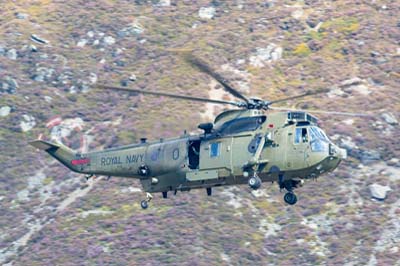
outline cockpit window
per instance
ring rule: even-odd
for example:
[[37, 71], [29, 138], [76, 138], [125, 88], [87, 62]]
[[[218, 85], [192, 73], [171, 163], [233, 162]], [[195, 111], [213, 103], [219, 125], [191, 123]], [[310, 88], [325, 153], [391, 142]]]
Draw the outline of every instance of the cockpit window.
[[310, 141], [311, 146], [311, 150], [314, 152], [323, 152], [328, 150], [329, 148], [329, 140], [325, 133], [319, 128], [317, 127], [311, 127], [309, 128], [311, 143]]
[[313, 140], [317, 139], [325, 141], [329, 141], [328, 137], [326, 135], [320, 128], [316, 127], [312, 127], [308, 128], [310, 129], [310, 135], [312, 140]]
[[304, 143], [308, 142], [308, 139], [307, 128], [303, 127], [304, 128], [296, 128], [295, 137], [295, 144]]
[[247, 131], [253, 131], [257, 129], [265, 122], [266, 118], [265, 116], [260, 116], [256, 117], [248, 117], [235, 119], [227, 122], [222, 125], [218, 132], [224, 135], [234, 134]]

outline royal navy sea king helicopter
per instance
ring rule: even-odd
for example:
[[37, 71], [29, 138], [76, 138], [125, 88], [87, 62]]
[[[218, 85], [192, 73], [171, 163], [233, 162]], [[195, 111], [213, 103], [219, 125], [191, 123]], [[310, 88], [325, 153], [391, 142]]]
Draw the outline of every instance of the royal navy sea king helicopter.
[[[38, 140], [29, 143], [35, 147], [45, 151], [74, 172], [86, 174], [87, 178], [97, 175], [113, 176], [139, 179], [147, 196], [141, 203], [141, 208], [146, 209], [152, 198], [150, 193], [161, 192], [164, 199], [168, 192], [187, 191], [194, 189], [205, 189], [208, 195], [212, 195], [212, 187], [245, 184], [257, 191], [263, 182], [277, 182], [280, 188], [287, 190], [283, 200], [291, 206], [298, 201], [293, 189], [301, 185], [305, 179], [314, 179], [323, 174], [334, 170], [347, 155], [345, 150], [340, 148], [332, 142], [318, 125], [317, 118], [305, 111], [271, 107], [271, 105], [324, 92], [328, 90], [309, 91], [303, 94], [271, 101], [247, 97], [234, 88], [220, 75], [213, 70], [204, 60], [190, 56], [187, 61], [219, 82], [224, 89], [241, 101], [230, 101], [210, 99], [153, 91], [101, 85], [102, 89], [107, 89], [210, 103], [234, 106], [238, 109], [224, 111], [216, 117], [213, 123], [203, 123], [198, 126], [204, 133], [197, 135], [185, 135], [172, 139], [149, 142], [144, 138], [137, 144], [84, 153], [76, 152], [61, 144]], [[320, 111], [314, 112], [342, 115], [363, 116], [362, 114]], [[265, 112], [270, 109], [280, 110], [280, 112]]]

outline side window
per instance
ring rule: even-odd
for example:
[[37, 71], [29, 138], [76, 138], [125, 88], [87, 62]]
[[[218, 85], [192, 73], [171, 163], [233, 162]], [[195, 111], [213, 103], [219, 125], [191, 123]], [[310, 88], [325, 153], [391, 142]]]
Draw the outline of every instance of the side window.
[[300, 128], [296, 128], [295, 136], [295, 140], [294, 142], [295, 144], [299, 144], [301, 141], [302, 129]]
[[210, 144], [210, 156], [211, 158], [216, 157], [218, 157], [220, 154], [220, 144], [219, 142], [215, 142]]
[[297, 144], [301, 143], [305, 143], [309, 141], [308, 140], [307, 128], [296, 128], [295, 137], [294, 143]]

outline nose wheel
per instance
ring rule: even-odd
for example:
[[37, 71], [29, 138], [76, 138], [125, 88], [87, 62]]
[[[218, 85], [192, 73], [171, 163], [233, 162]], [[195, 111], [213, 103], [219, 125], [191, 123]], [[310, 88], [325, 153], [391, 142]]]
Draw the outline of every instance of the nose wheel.
[[150, 193], [146, 193], [146, 199], [141, 201], [141, 205], [142, 209], [147, 209], [149, 205], [149, 204], [153, 197]]

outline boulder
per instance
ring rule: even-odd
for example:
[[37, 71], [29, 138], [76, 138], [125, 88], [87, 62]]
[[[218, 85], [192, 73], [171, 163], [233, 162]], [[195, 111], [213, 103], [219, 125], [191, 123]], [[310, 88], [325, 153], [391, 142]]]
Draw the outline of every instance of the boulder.
[[393, 159], [391, 159], [386, 163], [390, 166], [400, 166], [400, 159], [396, 158], [391, 158]]
[[171, 4], [171, 0], [162, 0], [154, 1], [154, 0], [152, 1], [156, 3], [153, 5], [160, 7], [169, 7]]
[[297, 9], [291, 12], [291, 16], [295, 19], [300, 19], [304, 14], [304, 10], [300, 8]]
[[397, 125], [398, 123], [398, 121], [395, 116], [391, 113], [384, 113], [380, 116], [385, 120], [385, 122], [391, 125]]
[[15, 94], [17, 89], [19, 88], [19, 86], [16, 80], [13, 78], [9, 76], [6, 76], [4, 81], [2, 82], [0, 82], [0, 92], [2, 92], [10, 94]]
[[133, 22], [117, 32], [118, 37], [123, 38], [130, 35], [137, 36], [141, 34], [145, 31], [145, 29], [138, 19], [135, 19]]
[[380, 200], [384, 200], [386, 198], [387, 194], [387, 192], [391, 191], [391, 188], [388, 186], [383, 186], [375, 183], [370, 185], [369, 186], [370, 193], [372, 197], [372, 198]]
[[51, 139], [54, 140], [60, 141], [64, 138], [68, 138], [73, 132], [79, 132], [83, 129], [84, 123], [84, 121], [80, 118], [79, 117], [75, 118], [67, 119], [63, 120], [51, 129]]
[[374, 161], [377, 161], [381, 159], [381, 156], [379, 152], [375, 150], [371, 150], [367, 151], [361, 151], [360, 154], [360, 159], [363, 164], [368, 164]]
[[52, 97], [48, 96], [44, 96], [45, 101], [49, 103], [53, 102], [52, 101]]
[[12, 91], [15, 92], [17, 88], [18, 90], [19, 86], [17, 82], [14, 78], [10, 77], [7, 77], [6, 80], [8, 83]]
[[97, 83], [98, 78], [97, 74], [96, 74], [92, 72], [91, 74], [90, 72], [89, 79], [90, 83], [93, 84]]
[[130, 77], [129, 78], [130, 81], [136, 81], [137, 79], [136, 75], [132, 73]]
[[16, 60], [18, 56], [16, 49], [11, 49], [9, 50], [8, 50], [6, 54], [7, 58], [9, 58], [11, 60]]
[[28, 14], [24, 13], [16, 12], [18, 13], [15, 13], [16, 18], [19, 19], [23, 20], [28, 18], [30, 16]]
[[88, 41], [86, 39], [82, 39], [78, 41], [76, 45], [76, 46], [81, 48], [85, 46], [86, 45]]
[[0, 56], [4, 56], [6, 54], [6, 50], [1, 44], [0, 46]]
[[8, 116], [11, 111], [11, 107], [9, 106], [4, 106], [0, 108], [0, 117], [4, 117]]
[[55, 70], [51, 68], [41, 67], [40, 67], [36, 69], [36, 74], [32, 76], [32, 79], [39, 82], [44, 82], [42, 81], [48, 80], [52, 77], [55, 72]]
[[265, 48], [259, 48], [261, 47], [256, 48], [256, 53], [251, 56], [250, 56], [249, 60], [251, 65], [255, 67], [264, 67], [266, 62], [270, 62], [280, 60], [282, 57], [283, 50], [282, 47], [280, 47], [273, 43], [271, 43]]
[[32, 44], [30, 45], [29, 46], [29, 50], [32, 52], [37, 52], [38, 50], [36, 46]]
[[95, 35], [93, 31], [89, 31], [88, 33], [87, 31], [87, 35], [89, 38], [93, 38]]
[[211, 19], [215, 16], [216, 10], [214, 7], [210, 6], [211, 7], [201, 7], [198, 12], [199, 17], [203, 19]]
[[23, 118], [21, 122], [20, 121], [20, 125], [22, 132], [26, 132], [32, 129], [36, 124], [35, 118], [33, 116], [26, 114], [25, 114], [21, 117]]
[[116, 39], [111, 36], [107, 36], [105, 37], [104, 37], [103, 41], [105, 45], [111, 45], [115, 44], [116, 41], [114, 40]]

